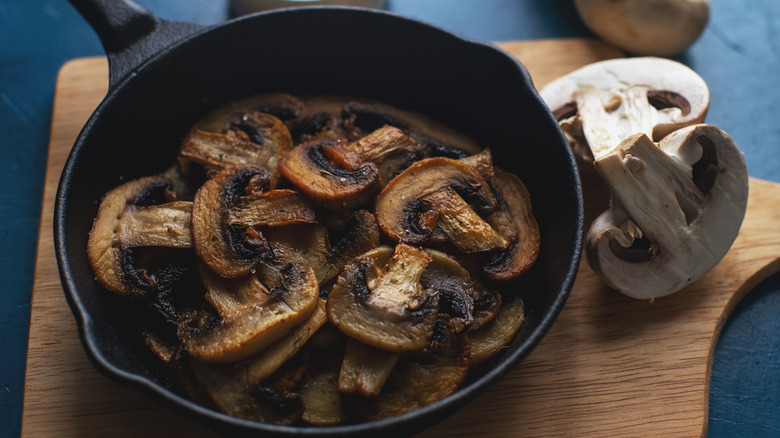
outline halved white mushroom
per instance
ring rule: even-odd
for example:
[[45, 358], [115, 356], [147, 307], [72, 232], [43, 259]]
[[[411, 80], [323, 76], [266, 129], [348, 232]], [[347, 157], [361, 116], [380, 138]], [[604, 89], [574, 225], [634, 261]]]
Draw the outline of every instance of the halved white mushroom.
[[746, 211], [748, 188], [748, 177], [743, 156], [731, 138], [723, 131], [712, 125], [700, 124], [675, 131], [656, 145], [645, 134], [637, 134], [628, 138], [614, 151], [596, 160], [595, 167], [612, 191], [612, 207], [593, 222], [586, 236], [586, 251], [588, 262], [608, 285], [629, 296], [642, 299], [652, 299], [673, 293], [696, 280], [715, 266], [727, 252], [737, 235]]
[[600, 158], [616, 148], [621, 141], [634, 134], [642, 133], [657, 142], [674, 130], [704, 121], [709, 106], [709, 93], [707, 85], [699, 75], [681, 63], [666, 59], [650, 57], [641, 57], [601, 61], [583, 67], [546, 85], [540, 92], [564, 131], [575, 154], [586, 161]]

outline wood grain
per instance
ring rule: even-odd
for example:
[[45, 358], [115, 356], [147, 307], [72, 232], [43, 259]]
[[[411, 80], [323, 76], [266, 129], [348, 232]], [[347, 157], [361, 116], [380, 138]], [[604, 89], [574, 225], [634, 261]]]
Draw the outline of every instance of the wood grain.
[[[548, 335], [520, 366], [452, 417], [423, 432], [420, 436], [522, 436], [543, 437], [574, 436], [614, 437], [637, 436], [706, 436], [708, 387], [712, 356], [721, 328], [738, 301], [759, 282], [780, 269], [780, 233], [776, 225], [776, 207], [780, 202], [780, 185], [751, 178], [748, 211], [741, 232], [729, 253], [713, 271], [681, 292], [651, 303], [629, 299], [602, 286], [586, 264], [582, 265], [571, 296]], [[22, 437], [186, 436], [207, 438], [218, 434], [160, 404], [149, 396], [110, 380], [92, 366], [79, 340], [76, 326], [60, 285], [52, 239], [52, 214], [58, 178], [70, 148], [84, 122], [107, 89], [107, 65], [104, 57], [72, 60], [61, 69], [56, 92], [32, 302], [22, 429]], [[585, 64], [602, 59], [620, 56], [619, 52], [593, 40], [563, 40], [501, 43], [502, 47], [523, 61], [538, 87]]]

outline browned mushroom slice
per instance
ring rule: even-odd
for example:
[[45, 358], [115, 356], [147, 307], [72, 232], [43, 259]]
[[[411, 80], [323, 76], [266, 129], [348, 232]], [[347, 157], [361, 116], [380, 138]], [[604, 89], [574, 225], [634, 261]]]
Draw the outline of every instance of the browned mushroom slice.
[[[234, 227], [229, 225], [229, 207], [245, 194], [247, 186], [252, 188], [257, 180], [264, 180], [268, 174], [264, 168], [245, 165], [225, 169], [202, 185], [196, 194], [193, 206], [192, 223], [193, 246], [197, 255], [209, 268], [226, 278], [234, 278], [248, 275], [257, 263], [268, 255], [268, 247], [258, 243], [257, 233], [251, 233], [247, 237], [247, 227], [241, 226]], [[254, 193], [260, 190], [252, 189]]]
[[432, 258], [422, 250], [403, 244], [398, 244], [393, 256], [385, 266], [377, 266], [372, 257], [359, 257], [346, 267], [328, 296], [327, 307], [329, 320], [348, 336], [375, 347], [395, 352], [414, 351], [422, 349], [431, 337], [437, 314], [439, 298], [433, 291], [423, 289], [419, 281], [423, 271]]
[[463, 163], [467, 164], [476, 170], [485, 180], [489, 180], [494, 175], [494, 168], [491, 150], [489, 148], [485, 148], [479, 153], [459, 159]]
[[505, 250], [486, 255], [483, 261], [483, 271], [486, 277], [494, 281], [504, 282], [518, 277], [528, 270], [535, 262], [538, 256], [540, 247], [540, 235], [538, 225], [533, 215], [530, 195], [521, 180], [514, 175], [496, 168], [493, 180], [496, 195], [499, 200], [499, 207], [490, 214], [486, 219], [500, 234], [506, 237], [511, 241], [511, 245]]
[[[358, 210], [342, 219], [336, 226], [327, 226], [323, 223], [296, 225], [279, 228], [271, 228], [264, 231], [272, 250], [273, 257], [257, 268], [261, 271], [274, 271], [288, 263], [294, 262], [306, 264], [312, 267], [321, 285], [335, 278], [349, 260], [379, 245], [380, 233], [373, 214], [364, 210]], [[336, 221], [326, 221], [331, 225]]]
[[359, 394], [363, 396], [373, 398], [378, 396], [382, 387], [389, 376], [401, 353], [391, 352], [368, 345], [353, 339], [349, 339], [338, 378], [338, 392], [345, 394]]
[[108, 289], [125, 296], [144, 296], [148, 291], [159, 289], [163, 282], [175, 281], [166, 271], [167, 266], [163, 266], [158, 270], [138, 265], [139, 260], [133, 253], [133, 247], [148, 247], [188, 248], [192, 245], [190, 226], [192, 203], [180, 201], [168, 202], [175, 197], [170, 191], [171, 181], [161, 177], [146, 177], [126, 183], [110, 191], [102, 200], [88, 240], [87, 251], [88, 258], [97, 280]]
[[304, 403], [304, 411], [301, 419], [310, 424], [321, 426], [338, 424], [347, 421], [348, 417], [341, 403], [341, 396], [338, 389], [339, 372], [345, 348], [345, 336], [331, 325], [326, 324], [311, 338], [307, 344], [309, 354], [307, 372], [297, 389]]
[[297, 125], [308, 113], [307, 106], [300, 98], [284, 93], [265, 93], [235, 101], [217, 109], [196, 124], [196, 128], [210, 132], [223, 132], [230, 128], [232, 118], [235, 114], [253, 112], [265, 113], [274, 116], [291, 128]]
[[[439, 192], [445, 189], [452, 189], [459, 198], [464, 198], [481, 213], [486, 213], [496, 206], [496, 199], [484, 179], [469, 165], [453, 159], [438, 157], [426, 159], [416, 162], [396, 177], [381, 191], [376, 200], [375, 209], [378, 223], [384, 232], [393, 239], [411, 244], [420, 244], [426, 242], [433, 233], [433, 227], [437, 220], [441, 221], [442, 211], [437, 210], [439, 198], [444, 197]], [[452, 213], [451, 233], [457, 224], [458, 205], [443, 208], [444, 215]], [[468, 217], [471, 222], [476, 222], [472, 215]], [[425, 199], [432, 196], [433, 202]]]
[[450, 339], [431, 351], [405, 355], [400, 358], [378, 397], [374, 399], [359, 397], [346, 399], [349, 407], [365, 420], [372, 421], [401, 415], [432, 404], [456, 392], [464, 381], [468, 372], [469, 342], [464, 332], [458, 335], [450, 334]]
[[378, 103], [370, 103], [353, 101], [345, 103], [342, 115], [348, 127], [355, 127], [365, 133], [375, 131], [385, 125], [393, 126], [400, 129], [423, 146], [427, 156], [442, 156], [452, 158], [460, 158], [478, 153], [481, 149], [472, 139], [455, 130], [450, 127], [421, 114], [396, 108], [389, 105]]
[[340, 141], [333, 139], [324, 139], [298, 145], [283, 158], [278, 166], [282, 175], [317, 204], [333, 210], [348, 210], [367, 202], [376, 192], [379, 188], [378, 169], [373, 163], [367, 162], [354, 169], [347, 169], [337, 166], [327, 158], [334, 155], [333, 150], [339, 147]]
[[465, 252], [480, 252], [504, 249], [510, 245], [510, 241], [496, 231], [472, 209], [470, 205], [451, 187], [446, 187], [420, 199], [425, 204], [432, 210], [438, 213], [437, 226], [450, 242], [459, 250]]
[[315, 210], [305, 196], [293, 190], [279, 189], [263, 193], [240, 197], [231, 202], [228, 208], [228, 225], [245, 227], [254, 226], [280, 226], [298, 223], [316, 223]]
[[422, 158], [423, 150], [419, 144], [396, 127], [386, 125], [357, 140], [344, 144], [342, 148], [347, 151], [354, 153], [363, 162], [373, 162], [379, 169], [381, 180], [384, 184], [391, 180], [394, 176], [417, 160]]
[[486, 325], [474, 330], [469, 331], [468, 334], [470, 340], [471, 350], [469, 361], [472, 366], [482, 363], [497, 353], [509, 343], [519, 329], [525, 317], [523, 301], [519, 298], [515, 298], [501, 307], [495, 319]]
[[179, 337], [190, 355], [199, 361], [224, 363], [237, 361], [259, 352], [283, 337], [313, 313], [317, 306], [319, 290], [313, 271], [307, 266], [290, 264], [281, 273], [280, 285], [268, 289], [252, 277], [237, 279], [224, 279], [202, 268], [202, 279], [208, 291], [207, 297], [217, 310], [220, 316], [202, 328], [185, 321], [179, 326]]
[[[327, 320], [324, 301], [320, 300], [313, 314], [304, 322], [296, 327], [287, 335], [266, 349], [244, 361], [232, 364], [212, 364], [193, 360], [190, 365], [198, 381], [221, 411], [236, 417], [265, 421], [263, 417], [269, 415], [269, 406], [263, 402], [262, 396], [258, 400], [256, 389], [267, 383], [274, 374], [295, 362], [294, 357]], [[296, 419], [300, 417], [300, 411]]]
[[283, 123], [274, 116], [257, 112], [247, 112], [234, 115], [228, 122], [228, 130], [224, 133], [215, 133], [194, 129], [188, 135], [180, 151], [180, 155], [201, 164], [219, 169], [241, 164], [251, 164], [265, 167], [269, 172], [271, 186], [276, 187], [279, 177], [277, 168], [280, 158], [292, 148], [292, 141], [289, 131]]

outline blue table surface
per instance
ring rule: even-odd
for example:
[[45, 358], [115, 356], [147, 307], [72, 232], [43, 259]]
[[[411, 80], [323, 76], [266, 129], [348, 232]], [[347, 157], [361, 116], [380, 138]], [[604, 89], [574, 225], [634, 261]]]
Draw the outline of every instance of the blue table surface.
[[[38, 229], [56, 75], [62, 64], [72, 58], [104, 54], [95, 33], [65, 0], [0, 0], [0, 144], [3, 167], [0, 180], [0, 376], [0, 435], [11, 437], [20, 435], [30, 304]], [[711, 104], [707, 121], [727, 131], [744, 152], [750, 176], [780, 183], [780, 85], [780, 0], [711, 0], [711, 20], [698, 42], [676, 59], [695, 69], [710, 86]], [[720, 335], [712, 368], [708, 435], [714, 437], [737, 436], [780, 437], [780, 274], [765, 280], [742, 301]], [[593, 36], [578, 18], [571, 0], [387, 0], [386, 9], [428, 21], [470, 38], [491, 41]], [[215, 25], [231, 17], [227, 0], [137, 0], [162, 18]]]

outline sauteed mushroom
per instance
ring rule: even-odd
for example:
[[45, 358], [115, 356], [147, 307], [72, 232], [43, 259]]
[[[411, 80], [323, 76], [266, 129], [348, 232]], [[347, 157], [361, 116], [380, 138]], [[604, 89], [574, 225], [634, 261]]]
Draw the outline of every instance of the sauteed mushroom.
[[322, 140], [315, 140], [297, 146], [284, 157], [279, 164], [279, 170], [284, 177], [316, 203], [332, 210], [349, 210], [367, 202], [379, 190], [379, 173], [377, 168], [372, 162], [365, 162], [353, 168], [349, 163], [342, 160], [333, 164], [332, 159], [339, 158], [339, 140], [327, 138]]
[[123, 184], [107, 193], [101, 203], [90, 233], [87, 248], [88, 258], [97, 280], [107, 288], [121, 295], [138, 297], [146, 295], [149, 291], [164, 288], [178, 277], [177, 268], [164, 265], [158, 268], [140, 266], [132, 248], [148, 247], [191, 248], [190, 218], [192, 211], [192, 202], [174, 201], [175, 196], [170, 190], [172, 186], [170, 181], [161, 177], [146, 177]]
[[[191, 360], [190, 366], [198, 382], [216, 406], [224, 413], [241, 418], [275, 424], [291, 424], [300, 418], [304, 409], [299, 398], [291, 392], [295, 383], [302, 378], [302, 373], [296, 369], [298, 364], [294, 362], [290, 364], [291, 360], [327, 320], [324, 309], [324, 302], [320, 301], [312, 315], [304, 322], [293, 329], [289, 334], [261, 352], [241, 362], [229, 364], [210, 364]], [[274, 373], [283, 372], [285, 366], [299, 372], [291, 384], [280, 387], [274, 384]]]
[[307, 266], [290, 264], [281, 273], [281, 277], [276, 285], [267, 287], [253, 276], [237, 279], [225, 279], [202, 268], [201, 277], [208, 291], [207, 298], [217, 310], [219, 317], [203, 321], [198, 318], [179, 324], [179, 337], [192, 358], [206, 362], [233, 362], [250, 356], [267, 347], [285, 335], [311, 315], [317, 305], [319, 290], [313, 270]]
[[359, 257], [346, 267], [328, 296], [327, 309], [329, 320], [347, 335], [364, 343], [393, 352], [413, 351], [422, 349], [431, 337], [438, 309], [439, 297], [430, 290], [424, 290], [420, 283], [420, 278], [431, 257], [422, 250], [403, 244], [398, 244], [392, 257], [385, 266], [377, 266], [374, 257]]
[[529, 193], [521, 180], [514, 175], [495, 167], [492, 181], [495, 193], [498, 200], [498, 207], [486, 217], [486, 221], [511, 243], [507, 249], [491, 253], [484, 256], [482, 270], [486, 277], [494, 281], [507, 281], [517, 278], [527, 271], [535, 262], [538, 256], [540, 248], [540, 234], [538, 226], [532, 212], [532, 206]]
[[462, 250], [469, 252], [490, 250], [507, 247], [509, 242], [492, 229], [465, 201], [469, 201], [482, 213], [490, 212], [496, 205], [496, 199], [485, 180], [470, 166], [457, 160], [441, 157], [423, 159], [415, 163], [391, 181], [377, 197], [375, 209], [378, 223], [384, 232], [393, 239], [411, 244], [420, 244], [429, 241], [437, 221], [452, 243]]
[[229, 205], [245, 195], [248, 186], [251, 193], [258, 193], [267, 190], [269, 175], [265, 168], [247, 165], [226, 168], [201, 186], [196, 193], [193, 205], [192, 225], [193, 243], [196, 254], [208, 267], [223, 277], [234, 278], [248, 275], [257, 263], [263, 258], [268, 256], [269, 249], [259, 234], [247, 231], [247, 227], [229, 227]]
[[224, 133], [216, 133], [193, 129], [186, 138], [180, 151], [180, 155], [200, 164], [218, 169], [222, 169], [239, 164], [251, 164], [264, 167], [269, 173], [271, 187], [277, 187], [279, 176], [276, 163], [292, 148], [292, 139], [288, 129], [280, 120], [273, 116], [255, 111], [236, 113], [227, 120]]

